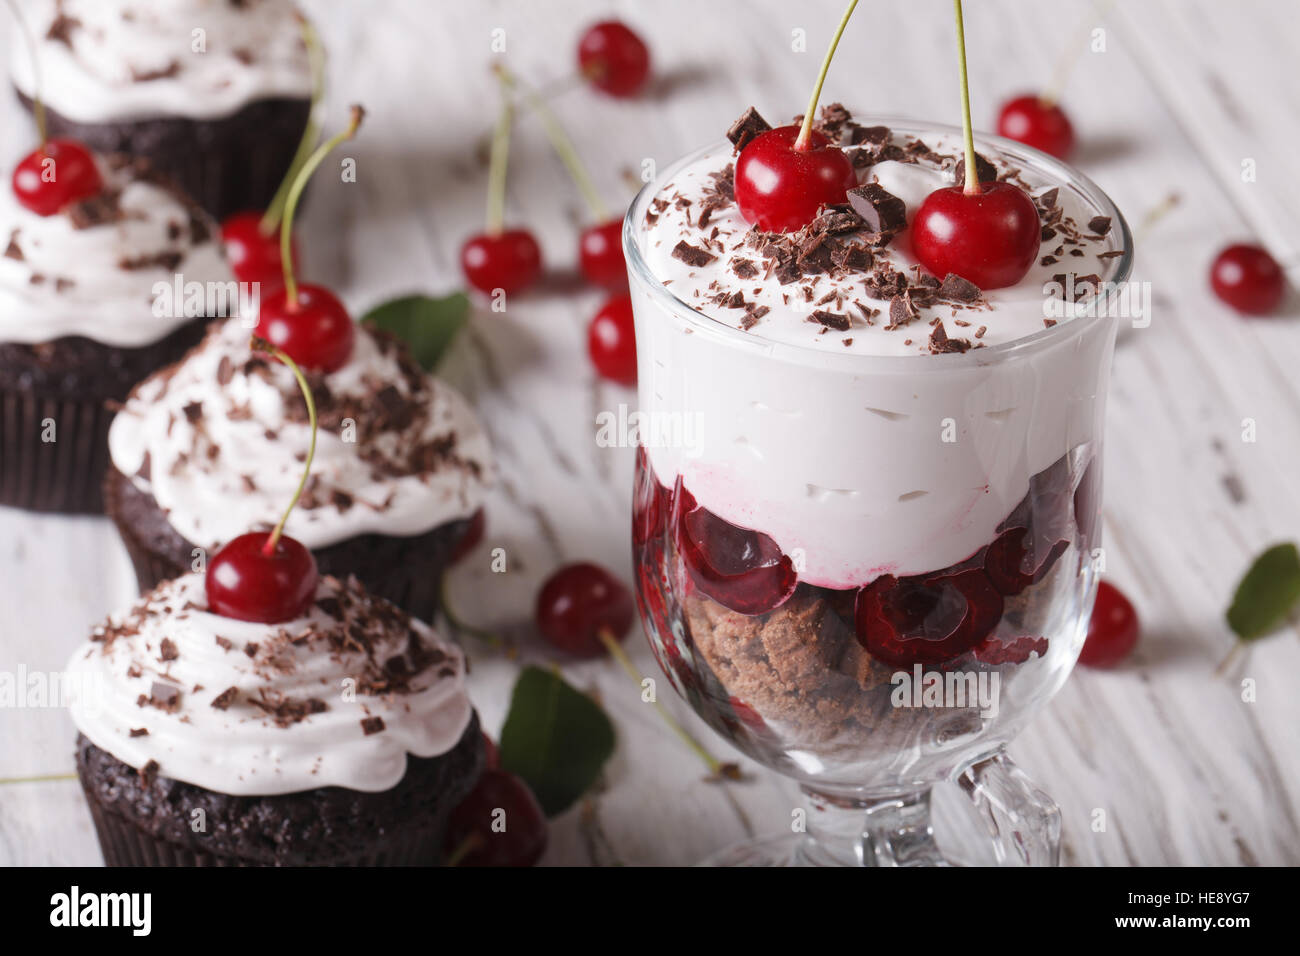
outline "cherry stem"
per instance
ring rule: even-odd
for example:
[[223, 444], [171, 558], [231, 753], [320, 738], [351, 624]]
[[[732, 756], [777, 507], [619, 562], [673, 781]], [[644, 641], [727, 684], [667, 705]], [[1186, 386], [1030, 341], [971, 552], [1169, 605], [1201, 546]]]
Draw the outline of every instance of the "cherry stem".
[[293, 181], [314, 148], [321, 132], [320, 113], [324, 96], [325, 80], [325, 61], [322, 47], [316, 32], [307, 19], [299, 16], [303, 42], [306, 49], [311, 71], [311, 97], [308, 122], [286, 174], [268, 206], [259, 224], [259, 231], [266, 236], [272, 235], [280, 223]]
[[328, 154], [344, 141], [349, 140], [355, 135], [363, 120], [366, 111], [359, 105], [353, 105], [350, 109], [350, 124], [341, 132], [318, 147], [307, 160], [294, 178], [287, 197], [281, 228], [280, 243], [287, 304], [290, 311], [296, 310], [298, 303], [298, 292], [291, 252], [292, 227], [298, 204], [307, 183]]
[[[1086, 44], [1077, 42], [1059, 58], [1050, 83], [1039, 97], [1039, 102], [1042, 106], [1050, 108], [1058, 102], [1064, 91], [1068, 79]], [[1080, 20], [1076, 28], [1070, 35], [1078, 38], [1086, 34], [1091, 23], [1105, 20], [1116, 0], [1100, 0], [1093, 3], [1090, 9]]]
[[451, 628], [459, 634], [467, 634], [495, 648], [500, 648], [503, 642], [501, 637], [492, 631], [469, 624], [459, 617], [450, 603], [447, 582], [447, 577], [444, 573], [440, 583], [439, 603], [443, 614]]
[[16, 0], [5, 0], [23, 36], [31, 62], [33, 74], [33, 112], [42, 151], [48, 140], [48, 136], [45, 107], [41, 93], [42, 84], [39, 66], [39, 57], [34, 37], [21, 13]]
[[965, 177], [964, 194], [969, 195], [978, 195], [981, 191], [978, 175], [975, 154], [969, 95], [962, 0], [954, 0], [958, 48], [964, 141], [965, 149]]
[[311, 434], [309, 446], [301, 479], [292, 499], [280, 520], [271, 533], [263, 547], [263, 554], [270, 557], [274, 552], [290, 514], [302, 496], [309, 477], [317, 442], [317, 413], [312, 391], [305, 377], [297, 363], [285, 353], [264, 339], [253, 335], [249, 346], [255, 351], [266, 352], [288, 367], [294, 375], [306, 403]]
[[456, 867], [474, 850], [479, 847], [481, 840], [479, 833], [469, 833], [459, 845], [447, 858], [444, 864], [447, 867]]
[[825, 79], [840, 39], [857, 5], [858, 0], [850, 0], [835, 32], [824, 58], [797, 138], [793, 146], [794, 150], [802, 152], [810, 149], [812, 129], [816, 111]]
[[558, 120], [537, 92], [516, 77], [503, 64], [496, 64], [494, 69], [507, 95], [518, 92], [528, 106], [541, 122], [552, 147], [563, 163], [589, 208], [598, 221], [603, 222], [609, 218], [608, 210], [594, 186], [571, 140]]
[[1237, 659], [1245, 647], [1245, 643], [1239, 640], [1234, 643], [1232, 648], [1215, 669], [1214, 674], [1215, 678], [1224, 676], [1232, 665]]
[[[653, 703], [658, 712], [673, 731], [706, 765], [713, 776], [720, 778], [739, 779], [738, 768], [733, 764], [725, 764], [710, 754], [696, 738], [671, 715], [659, 700], [656, 693]], [[644, 678], [612, 632], [606, 628], [600, 628], [597, 633], [597, 637], [639, 687], [643, 687]]]
[[1133, 238], [1134, 247], [1147, 237], [1156, 224], [1181, 203], [1181, 198], [1177, 192], [1171, 192], [1162, 201], [1147, 212], [1142, 221], [1134, 232]]
[[0, 778], [0, 785], [22, 784], [33, 783], [66, 781], [77, 780], [77, 774], [46, 774], [27, 777], [16, 777]]
[[504, 229], [505, 204], [510, 136], [514, 115], [513, 103], [503, 88], [501, 109], [492, 136], [489, 164], [486, 217], [486, 230], [489, 236], [499, 236]]

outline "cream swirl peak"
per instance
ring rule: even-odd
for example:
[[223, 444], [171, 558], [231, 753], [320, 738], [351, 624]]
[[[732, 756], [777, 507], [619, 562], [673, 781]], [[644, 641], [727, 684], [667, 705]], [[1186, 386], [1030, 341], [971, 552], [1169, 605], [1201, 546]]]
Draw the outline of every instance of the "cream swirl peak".
[[69, 666], [70, 709], [75, 725], [92, 743], [137, 769], [231, 795], [274, 795], [336, 785], [370, 793], [395, 787], [405, 773], [408, 753], [420, 757], [438, 756], [454, 747], [473, 714], [464, 686], [465, 664], [461, 650], [387, 602], [368, 595], [357, 583], [326, 576], [319, 582], [315, 604], [303, 618], [275, 625], [247, 623], [207, 612], [203, 574], [192, 573], [161, 585], [125, 613], [109, 618], [73, 656]]
[[[45, 104], [69, 120], [86, 123], [139, 120], [162, 116], [214, 119], [229, 115], [251, 102], [274, 97], [308, 98], [311, 89], [310, 70], [294, 5], [286, 0], [37, 0], [27, 5], [27, 22], [38, 39], [39, 72]], [[30, 56], [20, 35], [15, 36], [11, 60], [14, 86], [27, 97], [34, 97], [35, 85]]]
[[8, 187], [0, 191], [0, 315], [0, 340], [30, 344], [78, 334], [110, 346], [137, 347], [152, 344], [194, 317], [176, 303], [159, 309], [158, 289], [173, 289], [178, 276], [200, 288], [236, 289], [215, 233], [215, 227], [199, 208], [150, 171], [145, 162], [114, 156], [96, 160], [105, 186], [97, 196], [73, 204], [55, 215], [41, 216], [21, 206]]
[[[109, 446], [114, 467], [152, 495], [174, 529], [190, 543], [213, 549], [247, 531], [272, 527], [295, 492], [311, 436], [304, 402], [290, 370], [249, 348], [250, 331], [240, 320], [229, 320], [216, 327], [185, 359], [145, 380], [135, 389], [110, 429]], [[284, 532], [311, 548], [322, 548], [365, 533], [414, 536], [451, 521], [471, 516], [482, 502], [493, 467], [487, 437], [462, 395], [422, 370], [393, 337], [361, 325], [348, 363], [332, 373], [308, 373], [318, 410], [320, 429], [312, 473], [301, 501], [290, 515]]]
[[[740, 214], [732, 189], [732, 149], [709, 151], [664, 183], [646, 211], [645, 259], [654, 275], [679, 299], [718, 320], [764, 339], [848, 353], [905, 355], [960, 351], [1011, 341], [1041, 331], [1072, 313], [1072, 302], [1087, 300], [1103, 286], [1121, 252], [1121, 239], [1079, 193], [1017, 165], [985, 145], [980, 156], [980, 179], [1009, 179], [1031, 194], [1043, 222], [1039, 259], [1020, 284], [984, 293], [958, 277], [926, 276], [912, 253], [907, 225], [924, 200], [935, 189], [961, 181], [963, 149], [958, 131], [939, 131], [918, 135], [855, 123], [841, 105], [826, 106], [818, 129], [847, 150], [862, 184], [842, 207], [832, 208], [800, 232], [782, 236], [753, 229]], [[732, 139], [741, 145], [767, 124], [751, 110], [732, 129]], [[1073, 291], [1071, 302], [1047, 315], [1045, 288], [1058, 284]]]

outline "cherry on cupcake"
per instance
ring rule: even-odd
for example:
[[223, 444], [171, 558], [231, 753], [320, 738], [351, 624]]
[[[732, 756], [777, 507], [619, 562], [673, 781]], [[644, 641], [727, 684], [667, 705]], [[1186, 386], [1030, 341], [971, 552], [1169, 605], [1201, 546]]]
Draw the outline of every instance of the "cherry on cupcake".
[[1242, 314], [1254, 316], [1266, 316], [1276, 311], [1286, 294], [1286, 279], [1282, 268], [1265, 248], [1253, 244], [1233, 244], [1222, 250], [1216, 257], [1211, 267], [1211, 285], [1218, 298]]
[[12, 186], [15, 197], [21, 205], [40, 216], [51, 216], [73, 203], [89, 198], [99, 193], [103, 186], [103, 181], [92, 153], [80, 143], [70, 139], [54, 139], [43, 142], [40, 147], [23, 158], [15, 168], [12, 178]]
[[577, 56], [580, 74], [596, 88], [614, 97], [625, 98], [633, 96], [641, 90], [650, 74], [650, 54], [647, 46], [637, 33], [620, 21], [604, 21], [595, 24], [584, 32], [578, 41]]
[[1061, 159], [1067, 159], [1072, 151], [1075, 143], [1075, 134], [1070, 120], [1057, 102], [1038, 95], [1016, 96], [1003, 104], [998, 116], [997, 129], [999, 135], [1012, 139]]
[[487, 295], [493, 295], [500, 291], [511, 295], [532, 284], [541, 275], [542, 263], [540, 247], [532, 233], [524, 228], [505, 230], [504, 221], [510, 131], [513, 120], [513, 106], [509, 96], [503, 96], [503, 103], [493, 135], [489, 165], [486, 230], [467, 239], [461, 249], [461, 266], [467, 282], [474, 288]]
[[635, 607], [632, 595], [618, 579], [599, 566], [589, 562], [577, 562], [560, 568], [545, 581], [538, 595], [535, 612], [537, 627], [548, 643], [576, 657], [591, 658], [602, 656], [615, 644], [625, 637], [634, 619]]
[[1036, 260], [1041, 240], [1041, 226], [1037, 209], [1028, 195], [1016, 185], [1003, 181], [981, 183], [978, 176], [970, 111], [961, 5], [958, 0], [956, 9], [965, 147], [965, 185], [945, 187], [930, 193], [918, 210], [911, 225], [913, 252], [926, 269], [940, 279], [954, 273], [985, 290], [1012, 286], [1022, 279]]
[[823, 61], [801, 126], [783, 126], [761, 132], [745, 145], [736, 161], [734, 179], [734, 193], [739, 210], [746, 221], [764, 231], [775, 232], [797, 231], [815, 218], [821, 206], [846, 202], [846, 192], [857, 185], [857, 177], [851, 161], [843, 150], [812, 128], [823, 84], [839, 41], [856, 5], [856, 0], [852, 0], [844, 13]]
[[1103, 580], [1099, 585], [1096, 600], [1089, 623], [1086, 639], [1078, 660], [1085, 666], [1105, 669], [1117, 666], [1133, 651], [1138, 642], [1140, 630], [1137, 614], [1130, 600], [1118, 589]]
[[629, 295], [624, 294], [612, 297], [603, 304], [588, 326], [588, 352], [595, 369], [604, 378], [622, 385], [633, 386], [637, 381], [637, 358], [632, 303]]
[[489, 767], [484, 771], [474, 789], [450, 814], [444, 842], [448, 865], [464, 867], [529, 867], [535, 865], [544, 853], [548, 842], [548, 832], [545, 816], [533, 793], [520, 778], [504, 770]]
[[287, 197], [283, 220], [280, 225], [280, 251], [283, 285], [262, 299], [256, 329], [257, 335], [284, 352], [298, 364], [308, 369], [328, 372], [336, 370], [346, 363], [351, 354], [355, 338], [354, 325], [344, 305], [329, 289], [315, 284], [297, 284], [292, 249], [292, 226], [298, 202], [308, 180], [327, 155], [340, 144], [354, 136], [364, 116], [361, 106], [353, 106], [348, 127], [319, 147], [303, 165], [294, 180]]
[[768, 535], [731, 524], [701, 506], [680, 482], [674, 497], [672, 518], [675, 544], [696, 587], [713, 600], [734, 611], [748, 615], [762, 614], [777, 608], [792, 595], [798, 583], [797, 573], [791, 560]]
[[304, 545], [283, 533], [287, 519], [301, 497], [309, 476], [316, 446], [317, 418], [312, 393], [301, 370], [290, 356], [261, 339], [253, 338], [253, 349], [267, 352], [292, 369], [307, 406], [311, 435], [302, 478], [292, 499], [276, 527], [269, 533], [253, 532], [240, 535], [221, 548], [207, 564], [205, 584], [209, 610], [222, 616], [249, 622], [277, 623], [301, 617], [313, 603], [318, 579], [317, 566], [313, 555]]

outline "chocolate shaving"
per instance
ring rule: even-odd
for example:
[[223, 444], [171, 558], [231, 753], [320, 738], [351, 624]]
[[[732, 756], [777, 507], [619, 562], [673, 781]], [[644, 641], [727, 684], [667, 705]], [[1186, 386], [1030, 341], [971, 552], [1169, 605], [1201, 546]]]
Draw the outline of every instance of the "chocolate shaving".
[[152, 759], [139, 769], [138, 774], [140, 779], [145, 787], [151, 787], [158, 775], [160, 766], [156, 760]]
[[146, 703], [168, 713], [174, 713], [180, 708], [181, 694], [180, 689], [170, 684], [154, 681], [151, 687], [149, 696], [144, 699]]
[[[976, 151], [975, 160], [977, 178], [980, 183], [997, 181], [997, 168], [987, 159]], [[957, 164], [955, 170], [955, 183], [960, 186], [965, 184], [966, 168], [964, 154], [957, 156]]]
[[848, 331], [851, 324], [847, 315], [835, 313], [823, 310], [816, 310], [809, 315], [808, 321], [817, 323], [828, 329], [839, 331]]
[[938, 289], [940, 297], [966, 302], [972, 302], [978, 300], [982, 291], [972, 282], [954, 273], [949, 273], [943, 280]]
[[159, 653], [161, 661], [166, 662], [175, 660], [179, 658], [179, 653], [176, 643], [169, 638], [163, 638], [160, 643], [160, 649]]
[[929, 346], [932, 354], [949, 353], [963, 353], [971, 347], [968, 339], [949, 339], [941, 319], [934, 327], [929, 340]]
[[368, 736], [385, 730], [385, 723], [381, 716], [372, 716], [364, 718], [360, 721], [364, 735]]
[[735, 153], [739, 153], [754, 137], [773, 128], [761, 116], [752, 105], [732, 124], [727, 133], [727, 138], [733, 145]]
[[231, 686], [222, 692], [210, 702], [210, 706], [217, 710], [224, 711], [228, 709], [231, 705], [238, 698], [239, 692], [237, 687]]
[[848, 191], [848, 197], [853, 208], [869, 230], [874, 233], [896, 233], [906, 227], [906, 206], [903, 201], [886, 190], [877, 183], [868, 183]]
[[680, 240], [672, 251], [672, 256], [688, 265], [696, 267], [702, 267], [714, 261], [717, 257], [703, 249], [689, 244], [684, 240]]
[[1088, 227], [1089, 231], [1095, 235], [1102, 236], [1109, 232], [1111, 224], [1111, 217], [1098, 215], [1089, 220]]
[[133, 728], [129, 730], [129, 737], [135, 738], [149, 735], [149, 730], [146, 728]]

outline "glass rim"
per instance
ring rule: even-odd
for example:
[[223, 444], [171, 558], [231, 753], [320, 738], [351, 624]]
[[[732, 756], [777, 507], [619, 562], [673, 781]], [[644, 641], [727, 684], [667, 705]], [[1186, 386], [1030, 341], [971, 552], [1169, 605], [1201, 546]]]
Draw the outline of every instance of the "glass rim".
[[[636, 194], [626, 213], [621, 231], [623, 251], [633, 283], [647, 290], [653, 300], [683, 317], [694, 330], [726, 341], [729, 345], [769, 353], [774, 358], [804, 362], [813, 360], [839, 366], [873, 366], [912, 373], [929, 369], [979, 366], [1051, 347], [1111, 318], [1110, 309], [1065, 320], [1034, 333], [1010, 341], [961, 353], [888, 355], [838, 352], [805, 344], [782, 342], [741, 330], [683, 300], [653, 275], [638, 242], [644, 231], [639, 228], [646, 208], [664, 183], [684, 167], [729, 144], [723, 138], [686, 155], [671, 164]], [[1094, 181], [1073, 167], [1039, 150], [1000, 136], [975, 133], [976, 145], [985, 144], [1020, 164], [1044, 174], [1050, 180], [1081, 193], [1100, 215], [1109, 216], [1121, 239], [1122, 254], [1100, 294], [1080, 303], [1085, 305], [1103, 296], [1107, 305], [1118, 297], [1131, 275], [1134, 255], [1133, 238], [1128, 223], [1114, 202]], [[923, 124], [899, 117], [868, 115], [859, 120], [865, 125], [880, 125], [917, 136], [936, 133], [961, 135], [961, 128], [947, 124]]]

